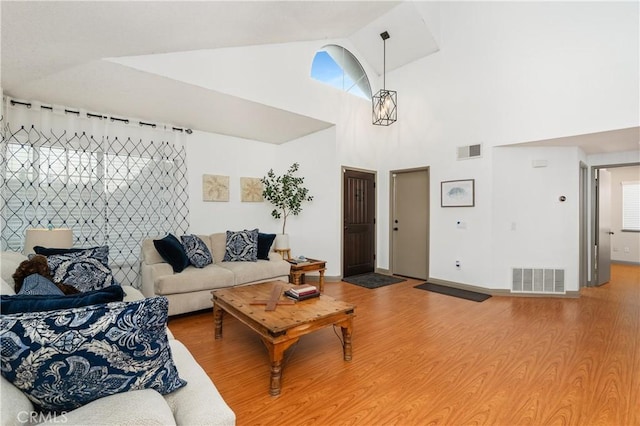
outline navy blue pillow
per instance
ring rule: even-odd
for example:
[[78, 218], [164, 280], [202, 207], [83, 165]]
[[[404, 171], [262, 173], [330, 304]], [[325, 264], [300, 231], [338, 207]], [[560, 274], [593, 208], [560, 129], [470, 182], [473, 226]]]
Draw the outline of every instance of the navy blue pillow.
[[269, 260], [268, 254], [275, 238], [277, 234], [272, 234], [258, 233], [258, 237], [257, 256], [258, 259]]
[[164, 260], [172, 266], [174, 272], [178, 273], [183, 271], [190, 263], [189, 259], [181, 242], [172, 234], [168, 234], [167, 236], [159, 240], [153, 240], [154, 246]]
[[[72, 253], [80, 252], [88, 248], [49, 248], [41, 246], [34, 246], [33, 249], [36, 254], [47, 256], [52, 255]], [[97, 248], [96, 246], [92, 248]]]
[[122, 301], [124, 296], [124, 291], [120, 285], [113, 285], [102, 289], [71, 295], [63, 295], [59, 296], [47, 295], [4, 295], [0, 296], [0, 313], [4, 315], [9, 314], [50, 311], [62, 309], [66, 309], [113, 302]]

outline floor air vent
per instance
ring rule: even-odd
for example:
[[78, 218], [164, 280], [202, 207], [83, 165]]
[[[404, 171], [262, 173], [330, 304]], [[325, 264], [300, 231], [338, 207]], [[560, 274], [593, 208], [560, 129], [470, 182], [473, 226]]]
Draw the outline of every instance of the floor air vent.
[[554, 294], [565, 294], [564, 273], [564, 269], [527, 268], [513, 268], [512, 273], [512, 292], [527, 293]]

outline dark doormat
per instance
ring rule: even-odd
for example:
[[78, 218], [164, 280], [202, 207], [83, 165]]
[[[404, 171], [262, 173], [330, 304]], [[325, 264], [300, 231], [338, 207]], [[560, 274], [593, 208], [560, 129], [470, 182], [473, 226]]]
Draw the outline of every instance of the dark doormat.
[[358, 275], [348, 277], [343, 279], [343, 281], [349, 283], [357, 285], [366, 288], [373, 289], [401, 282], [406, 281], [405, 279], [392, 276], [375, 273], [368, 273], [364, 274]]
[[452, 296], [460, 298], [477, 302], [481, 302], [491, 297], [491, 295], [476, 292], [449, 287], [436, 284], [426, 283], [418, 285], [414, 288], [435, 292], [441, 294]]

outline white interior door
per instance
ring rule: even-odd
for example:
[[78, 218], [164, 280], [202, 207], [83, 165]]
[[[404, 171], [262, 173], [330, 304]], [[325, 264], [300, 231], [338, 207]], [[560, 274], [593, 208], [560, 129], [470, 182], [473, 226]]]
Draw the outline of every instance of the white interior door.
[[596, 243], [597, 263], [597, 267], [596, 272], [597, 276], [596, 285], [602, 285], [610, 281], [611, 245], [611, 236], [613, 233], [611, 229], [611, 173], [604, 169], [599, 169], [597, 179], [597, 219], [598, 235]]

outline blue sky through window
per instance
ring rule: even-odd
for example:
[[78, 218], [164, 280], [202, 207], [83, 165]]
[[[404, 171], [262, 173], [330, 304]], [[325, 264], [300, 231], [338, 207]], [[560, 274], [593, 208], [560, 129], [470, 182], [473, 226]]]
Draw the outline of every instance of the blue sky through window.
[[370, 94], [365, 94], [355, 83], [349, 74], [345, 73], [341, 66], [335, 62], [331, 56], [324, 50], [319, 50], [316, 54], [313, 61], [311, 71], [311, 77], [319, 81], [323, 82], [341, 90], [346, 91], [355, 95], [366, 99], [370, 99]]

